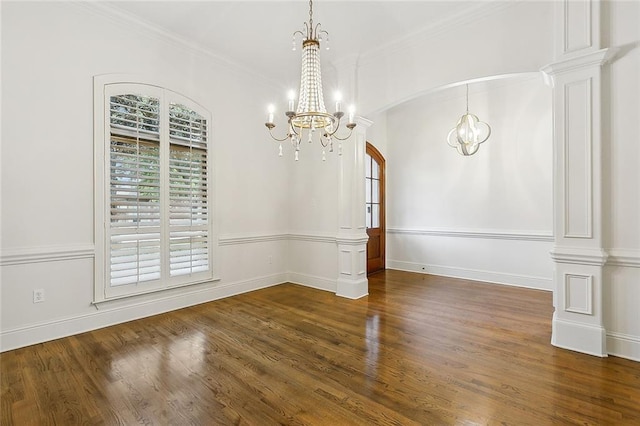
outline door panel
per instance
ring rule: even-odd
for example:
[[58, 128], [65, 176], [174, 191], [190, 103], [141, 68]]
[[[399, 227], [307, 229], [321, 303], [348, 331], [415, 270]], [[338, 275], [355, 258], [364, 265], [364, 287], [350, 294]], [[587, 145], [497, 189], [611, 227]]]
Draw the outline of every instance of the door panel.
[[369, 238], [367, 245], [367, 273], [370, 274], [385, 269], [385, 239], [384, 172], [385, 160], [376, 148], [367, 142], [365, 162], [366, 199], [366, 225]]

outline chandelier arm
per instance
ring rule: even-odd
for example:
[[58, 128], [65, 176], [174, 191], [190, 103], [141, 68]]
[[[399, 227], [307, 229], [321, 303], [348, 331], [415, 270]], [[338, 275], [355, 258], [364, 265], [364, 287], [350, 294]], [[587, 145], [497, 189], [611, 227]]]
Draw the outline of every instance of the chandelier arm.
[[291, 134], [290, 133], [285, 136], [284, 138], [280, 139], [274, 136], [272, 132], [272, 129], [276, 126], [271, 127], [267, 126], [268, 127], [271, 138], [275, 140], [275, 141], [282, 142], [290, 138]]
[[300, 131], [300, 133], [297, 131], [296, 130], [295, 126], [294, 126], [290, 124], [290, 129], [293, 133], [290, 132], [289, 135], [290, 136], [294, 134], [299, 137], [301, 137], [302, 131]]
[[340, 141], [344, 141], [350, 138], [352, 134], [353, 130], [353, 128], [351, 128], [349, 129], [349, 133], [346, 137], [342, 138], [341, 138], [334, 134], [332, 137]]
[[326, 134], [329, 136], [333, 137], [339, 129], [340, 125], [340, 120], [342, 116], [336, 113], [334, 115], [338, 121], [334, 123], [335, 130], [333, 130], [333, 132], [326, 131]]

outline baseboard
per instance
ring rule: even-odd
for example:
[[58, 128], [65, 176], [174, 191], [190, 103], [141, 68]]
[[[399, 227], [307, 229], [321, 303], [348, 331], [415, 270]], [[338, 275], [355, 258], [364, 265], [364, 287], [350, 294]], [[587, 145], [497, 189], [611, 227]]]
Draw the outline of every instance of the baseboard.
[[464, 268], [438, 265], [422, 264], [387, 259], [386, 264], [387, 269], [393, 269], [412, 272], [425, 273], [442, 276], [494, 283], [498, 284], [542, 290], [553, 291], [553, 282], [551, 278], [535, 277], [513, 274], [498, 272], [477, 270]]
[[101, 308], [92, 313], [41, 323], [4, 331], [0, 335], [0, 352], [40, 343], [89, 331], [167, 312], [232, 296], [280, 284], [287, 282], [288, 274], [276, 274], [267, 276], [190, 291], [179, 295], [175, 295], [114, 308]]
[[288, 280], [286, 281], [296, 284], [302, 285], [308, 287], [331, 292], [336, 294], [337, 288], [337, 281], [331, 279], [305, 274], [293, 272], [288, 272], [287, 274]]
[[552, 344], [557, 347], [600, 357], [607, 357], [607, 343], [606, 332], [604, 327], [585, 324], [561, 319], [554, 313], [552, 324]]
[[624, 358], [631, 360], [640, 362], [640, 337], [636, 336], [627, 335], [620, 333], [609, 332], [606, 337], [607, 345], [607, 352], [611, 355]]

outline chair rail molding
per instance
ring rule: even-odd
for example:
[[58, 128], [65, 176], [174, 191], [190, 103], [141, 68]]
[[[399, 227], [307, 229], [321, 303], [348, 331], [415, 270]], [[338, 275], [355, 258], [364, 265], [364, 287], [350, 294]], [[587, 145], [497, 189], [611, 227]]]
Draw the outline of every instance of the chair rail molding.
[[397, 228], [390, 227], [386, 230], [390, 234], [422, 236], [450, 237], [457, 238], [473, 238], [486, 239], [509, 240], [554, 242], [554, 237], [551, 231], [547, 232], [531, 231], [480, 229], [468, 229], [424, 228], [419, 229]]
[[0, 253], [0, 266], [4, 266], [28, 264], [83, 259], [91, 259], [95, 257], [95, 248], [93, 244], [75, 244], [66, 246], [36, 247], [7, 249], [3, 249]]
[[616, 249], [608, 249], [609, 255], [607, 262], [607, 265], [622, 267], [635, 268], [640, 268], [640, 250]]
[[607, 264], [609, 255], [606, 251], [598, 248], [593, 249], [576, 247], [556, 246], [550, 253], [553, 260], [557, 263], [587, 265], [597, 266], [602, 267]]
[[226, 235], [222, 235], [218, 237], [218, 245], [222, 246], [244, 244], [248, 244], [265, 242], [280, 241], [287, 241], [290, 235], [286, 233], [274, 233], [266, 234], [242, 234]]

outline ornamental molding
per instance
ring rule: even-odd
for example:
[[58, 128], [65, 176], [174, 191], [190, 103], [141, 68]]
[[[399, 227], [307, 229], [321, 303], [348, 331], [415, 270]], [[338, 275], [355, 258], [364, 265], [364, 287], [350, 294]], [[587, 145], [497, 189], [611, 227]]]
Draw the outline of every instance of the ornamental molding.
[[64, 246], [42, 247], [20, 248], [2, 250], [0, 257], [0, 266], [18, 265], [62, 261], [80, 259], [93, 259], [95, 256], [95, 247], [91, 244], [85, 245], [74, 245]]
[[545, 78], [546, 83], [553, 87], [553, 78], [559, 75], [571, 72], [582, 70], [586, 68], [599, 67], [608, 62], [615, 54], [619, 50], [616, 48], [605, 48], [600, 50], [582, 55], [560, 60], [542, 67], [540, 70]]
[[608, 253], [602, 249], [594, 249], [571, 247], [555, 247], [550, 253], [553, 260], [558, 263], [573, 264], [596, 266], [602, 267], [607, 263]]
[[537, 232], [519, 231], [475, 230], [433, 229], [416, 229], [394, 228], [388, 228], [387, 231], [390, 234], [428, 236], [463, 238], [472, 238], [489, 239], [508, 240], [531, 241], [553, 242], [554, 238], [551, 232]]
[[618, 249], [609, 249], [609, 256], [607, 261], [607, 265], [616, 266], [636, 268], [640, 268], [640, 250]]

